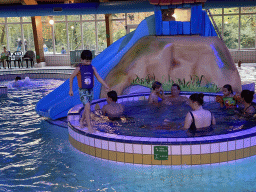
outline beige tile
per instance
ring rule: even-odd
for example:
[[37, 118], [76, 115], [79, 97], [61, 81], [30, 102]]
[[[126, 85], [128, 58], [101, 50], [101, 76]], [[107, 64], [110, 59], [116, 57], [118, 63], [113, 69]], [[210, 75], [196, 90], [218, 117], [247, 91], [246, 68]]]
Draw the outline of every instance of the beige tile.
[[143, 164], [151, 165], [152, 163], [152, 155], [146, 154], [145, 154], [142, 156]]
[[108, 155], [109, 151], [107, 150], [102, 149], [102, 157], [101, 158], [109, 160], [107, 159], [109, 159]]
[[201, 154], [201, 164], [210, 164], [210, 159], [211, 161], [210, 157], [210, 154]]
[[252, 146], [250, 149], [250, 156], [252, 156], [256, 155], [256, 146]]
[[200, 155], [192, 155], [192, 165], [200, 165], [201, 164]]
[[134, 154], [134, 164], [142, 164], [142, 154]]
[[90, 154], [90, 149], [88, 145], [85, 145], [84, 148], [85, 153]]
[[244, 149], [240, 149], [236, 150], [236, 159], [240, 159], [244, 158], [244, 154], [243, 153]]
[[227, 162], [228, 160], [227, 152], [221, 152], [220, 155], [220, 162]]
[[251, 156], [250, 155], [250, 147], [246, 148], [244, 148], [244, 158]]
[[162, 165], [172, 165], [172, 159], [170, 154], [168, 157], [168, 160], [162, 160]]
[[211, 164], [218, 163], [220, 163], [220, 153], [214, 153], [210, 154], [211, 156]]
[[93, 147], [89, 146], [89, 153], [90, 155], [95, 157], [96, 153], [95, 147]]
[[152, 155], [152, 165], [161, 165], [162, 163], [162, 161], [160, 160], [156, 160], [154, 159], [154, 155]]
[[228, 151], [228, 161], [231, 161], [236, 159], [236, 151], [234, 150], [232, 151]]
[[172, 159], [172, 165], [181, 165], [181, 155], [173, 155], [170, 157], [172, 157], [171, 161]]
[[125, 162], [124, 155], [124, 153], [122, 152], [117, 152], [117, 161], [120, 162]]
[[102, 153], [102, 149], [96, 148], [96, 157], [101, 158]]
[[117, 160], [117, 156], [116, 153], [118, 152], [110, 151], [109, 152], [109, 160], [116, 161]]
[[191, 155], [182, 155], [181, 160], [182, 158], [182, 165], [191, 165], [192, 161], [192, 159]]
[[133, 160], [133, 154], [127, 153], [125, 153], [125, 162], [128, 163], [134, 163]]

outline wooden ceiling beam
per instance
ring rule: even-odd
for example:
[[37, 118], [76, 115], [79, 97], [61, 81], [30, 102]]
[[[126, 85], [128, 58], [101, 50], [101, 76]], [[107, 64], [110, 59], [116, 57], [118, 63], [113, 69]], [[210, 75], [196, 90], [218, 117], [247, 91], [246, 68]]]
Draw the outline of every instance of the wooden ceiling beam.
[[37, 5], [38, 4], [36, 0], [21, 0], [21, 3], [24, 5]]

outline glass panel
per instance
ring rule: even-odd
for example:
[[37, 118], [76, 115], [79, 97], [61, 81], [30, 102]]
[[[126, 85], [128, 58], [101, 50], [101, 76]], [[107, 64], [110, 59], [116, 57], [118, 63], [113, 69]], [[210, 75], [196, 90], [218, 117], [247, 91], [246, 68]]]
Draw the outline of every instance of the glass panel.
[[216, 9], [210, 9], [210, 11], [212, 15], [217, 14], [222, 14], [222, 8], [218, 8]]
[[96, 50], [100, 53], [101, 52], [106, 48], [107, 48], [106, 35], [106, 29], [105, 22], [97, 22], [98, 34], [98, 50]]
[[224, 14], [230, 14], [239, 13], [239, 8], [237, 7], [235, 8], [224, 8]]
[[97, 14], [96, 17], [97, 20], [105, 20], [105, 15], [103, 14]]
[[67, 18], [68, 21], [80, 21], [80, 15], [68, 15]]
[[154, 12], [143, 12], [139, 13], [128, 13], [127, 16], [127, 23], [130, 24], [138, 24], [147, 17], [148, 17], [154, 14]]
[[244, 13], [256, 13], [256, 7], [241, 7], [241, 12]]
[[175, 17], [175, 21], [188, 22], [191, 20], [191, 9], [176, 9], [175, 8], [173, 17]]
[[8, 27], [8, 33], [9, 43], [10, 51], [12, 52], [16, 51], [20, 51], [22, 50], [22, 46], [21, 31], [21, 25], [17, 24], [9, 24]]
[[44, 53], [47, 54], [53, 54], [53, 46], [52, 31], [52, 26], [47, 22], [48, 23], [44, 23], [42, 24], [43, 32], [44, 46], [43, 44], [44, 48]]
[[256, 15], [241, 15], [241, 24], [240, 33], [241, 49], [244, 48], [255, 48], [255, 44], [256, 30]]
[[1, 53], [2, 51], [3, 46], [6, 46], [7, 49], [7, 43], [5, 25], [0, 25], [0, 39]]
[[5, 23], [5, 18], [1, 17], [0, 18], [0, 23]]
[[112, 14], [112, 19], [125, 19], [125, 13], [120, 13], [118, 14]]
[[35, 51], [34, 41], [33, 34], [32, 24], [23, 24], [24, 38], [24, 44], [25, 52], [29, 50]]
[[80, 50], [82, 49], [81, 36], [81, 27], [80, 23], [76, 22], [69, 22], [68, 25], [69, 42], [70, 44], [70, 50]]
[[53, 20], [56, 21], [65, 21], [65, 16], [63, 15], [59, 15], [61, 16], [53, 16]]
[[220, 34], [222, 34], [222, 16], [213, 16], [213, 18], [218, 28]]
[[64, 22], [60, 22], [62, 23], [57, 23], [54, 25], [55, 29], [54, 27], [55, 35], [55, 43], [56, 53], [60, 53], [65, 54], [67, 53], [67, 38], [66, 27], [66, 23]]
[[86, 15], [82, 15], [82, 19], [85, 20], [95, 20], [95, 14], [90, 14]]
[[23, 22], [32, 22], [31, 19], [31, 17], [23, 17], [22, 20], [23, 18]]
[[42, 16], [41, 19], [41, 21], [44, 21], [48, 22], [49, 20], [49, 16]]
[[126, 21], [113, 21], [113, 41], [115, 41], [126, 35], [125, 22]]
[[225, 16], [224, 19], [224, 36], [223, 38], [226, 45], [229, 49], [238, 49], [238, 17], [239, 19], [238, 15], [234, 15], [236, 16]]
[[20, 22], [20, 17], [7, 17], [7, 22], [10, 23]]
[[94, 50], [96, 49], [96, 43], [95, 26], [95, 22], [84, 22], [83, 25], [83, 31], [84, 43], [84, 47], [85, 49]]

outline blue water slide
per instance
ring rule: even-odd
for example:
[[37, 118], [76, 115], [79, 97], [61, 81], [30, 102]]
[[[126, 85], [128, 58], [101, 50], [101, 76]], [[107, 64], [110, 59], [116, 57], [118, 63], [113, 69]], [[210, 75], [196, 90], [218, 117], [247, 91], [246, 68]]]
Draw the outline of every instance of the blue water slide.
[[[119, 62], [128, 50], [140, 39], [145, 36], [151, 35], [155, 35], [155, 23], [154, 16], [150, 16], [144, 20], [140, 23], [136, 30], [121, 38], [115, 42], [96, 57], [92, 60], [92, 64], [96, 69], [101, 77], [105, 79], [108, 74]], [[69, 79], [65, 81], [62, 85], [57, 88], [39, 101], [36, 106], [36, 110], [39, 115], [50, 118], [54, 120], [63, 117], [67, 116], [68, 111], [77, 104], [81, 104], [78, 91], [78, 86], [77, 79], [75, 76], [73, 83], [73, 88], [74, 96], [72, 97], [69, 96]], [[101, 84], [95, 78], [94, 95], [94, 99], [98, 99], [100, 96]]]

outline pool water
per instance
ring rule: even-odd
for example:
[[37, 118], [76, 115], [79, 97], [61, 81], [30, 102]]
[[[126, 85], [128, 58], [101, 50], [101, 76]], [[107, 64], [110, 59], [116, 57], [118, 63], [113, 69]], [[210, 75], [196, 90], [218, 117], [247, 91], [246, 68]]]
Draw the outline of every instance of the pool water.
[[[129, 118], [126, 122], [122, 121], [106, 122], [95, 122], [95, 128], [99, 131], [107, 133], [112, 133], [122, 135], [135, 136], [142, 137], [175, 138], [184, 138], [189, 137], [186, 130], [180, 130], [183, 128], [184, 124], [185, 117], [188, 112], [192, 110], [190, 106], [184, 103], [183, 104], [171, 105], [168, 106], [164, 105], [155, 106], [151, 105], [146, 101], [135, 101], [133, 102], [125, 102], [121, 103], [125, 106], [125, 112], [124, 116]], [[216, 135], [225, 134], [254, 127], [256, 125], [256, 121], [253, 119], [247, 120], [243, 118], [239, 118], [236, 114], [234, 109], [221, 109], [219, 104], [215, 102], [204, 103], [203, 108], [208, 110], [212, 112], [216, 119], [216, 125], [212, 126], [214, 131], [208, 134], [211, 135]]]
[[10, 89], [7, 98], [1, 98], [0, 121], [0, 191], [54, 191], [67, 192], [98, 191], [163, 191], [227, 191], [231, 192], [252, 191], [256, 191], [256, 157], [249, 158], [219, 165], [199, 166], [173, 166], [169, 167], [161, 166], [147, 166], [118, 163], [95, 158], [77, 151], [69, 144], [68, 137], [68, 129], [49, 124], [45, 119], [37, 115], [34, 108], [38, 100], [48, 93], [63, 82], [58, 80], [37, 80], [41, 87], [35, 87], [16, 89]]

